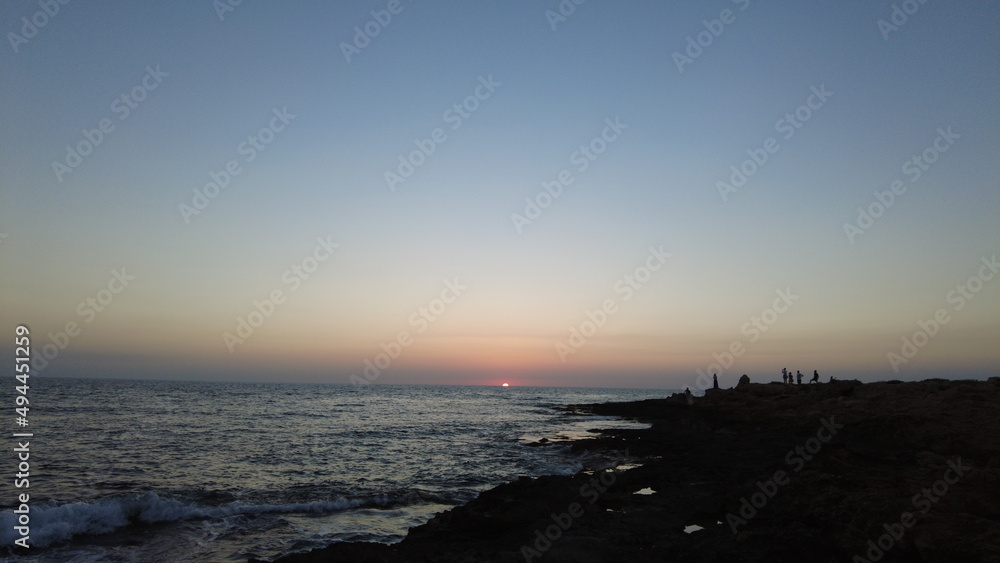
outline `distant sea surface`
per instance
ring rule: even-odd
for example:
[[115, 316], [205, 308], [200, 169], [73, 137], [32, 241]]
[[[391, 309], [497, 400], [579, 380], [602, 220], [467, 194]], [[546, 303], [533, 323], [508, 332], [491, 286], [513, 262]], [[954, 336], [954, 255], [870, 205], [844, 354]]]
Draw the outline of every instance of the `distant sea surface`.
[[[581, 469], [585, 454], [572, 454], [557, 439], [581, 436], [593, 428], [637, 425], [631, 422], [569, 414], [553, 409], [561, 405], [663, 397], [668, 391], [614, 389], [518, 387], [264, 384], [31, 378], [29, 429], [20, 429], [10, 422], [1, 464], [9, 469], [0, 486], [3, 492], [0, 536], [7, 547], [15, 540], [13, 511], [17, 493], [30, 492], [30, 555], [19, 560], [91, 562], [245, 561], [250, 556], [266, 558], [343, 541], [399, 542], [409, 528], [426, 521], [436, 513], [470, 500], [482, 491], [524, 475], [571, 474]], [[31, 431], [30, 488], [14, 489], [16, 462], [11, 432]], [[543, 437], [556, 442], [537, 447], [527, 445]], [[4, 389], [5, 404], [14, 404]]]

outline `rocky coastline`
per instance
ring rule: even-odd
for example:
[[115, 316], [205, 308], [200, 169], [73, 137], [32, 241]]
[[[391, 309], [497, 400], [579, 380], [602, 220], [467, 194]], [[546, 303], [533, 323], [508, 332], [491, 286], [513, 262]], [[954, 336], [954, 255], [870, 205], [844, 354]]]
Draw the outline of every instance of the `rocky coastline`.
[[592, 467], [575, 475], [523, 478], [497, 487], [414, 528], [398, 544], [343, 543], [278, 559], [282, 563], [329, 561], [374, 562], [676, 561], [943, 562], [1000, 561], [1000, 377], [985, 382], [940, 380], [867, 383], [843, 381], [811, 385], [757, 384], [707, 391], [704, 397], [674, 396], [648, 401], [575, 406], [573, 412], [619, 416], [649, 422], [648, 430], [602, 430], [596, 438], [575, 443], [574, 450], [601, 451], [615, 468]]

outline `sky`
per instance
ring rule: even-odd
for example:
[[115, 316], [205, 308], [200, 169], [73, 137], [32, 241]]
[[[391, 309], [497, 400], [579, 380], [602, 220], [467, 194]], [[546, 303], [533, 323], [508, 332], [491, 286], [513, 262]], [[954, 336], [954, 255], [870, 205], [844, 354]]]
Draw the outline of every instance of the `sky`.
[[[557, 0], [484, 3], [437, 1], [280, 2], [205, 0], [194, 3], [4, 1], [0, 11], [5, 43], [0, 48], [0, 326], [11, 335], [19, 324], [29, 326], [35, 376], [383, 384], [452, 384], [704, 388], [712, 372], [728, 387], [744, 372], [757, 381], [779, 380], [781, 369], [864, 380], [1000, 376], [1000, 221], [999, 5], [995, 2], [622, 2]], [[0, 350], [13, 363], [12, 338]]]

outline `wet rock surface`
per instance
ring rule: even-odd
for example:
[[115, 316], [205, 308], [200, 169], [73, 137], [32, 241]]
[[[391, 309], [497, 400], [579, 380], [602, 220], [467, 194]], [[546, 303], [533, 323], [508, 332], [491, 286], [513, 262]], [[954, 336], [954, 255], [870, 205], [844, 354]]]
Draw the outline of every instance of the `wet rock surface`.
[[752, 384], [732, 390], [712, 390], [690, 402], [681, 394], [664, 399], [573, 407], [580, 412], [628, 417], [651, 422], [649, 430], [604, 430], [598, 438], [577, 443], [576, 450], [602, 451], [607, 459], [620, 463], [617, 470], [590, 469], [573, 476], [526, 478], [499, 486], [412, 529], [399, 544], [340, 543], [307, 553], [285, 556], [281, 562], [346, 561], [359, 562], [586, 561], [884, 561], [1000, 561], [1000, 379], [987, 382], [932, 380], [905, 383], [840, 381], [814, 385]]

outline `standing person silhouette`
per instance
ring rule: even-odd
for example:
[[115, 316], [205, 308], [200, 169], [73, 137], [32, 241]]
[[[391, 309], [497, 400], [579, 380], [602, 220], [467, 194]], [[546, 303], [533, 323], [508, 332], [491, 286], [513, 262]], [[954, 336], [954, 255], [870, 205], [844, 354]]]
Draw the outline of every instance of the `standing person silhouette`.
[[802, 383], [803, 375], [800, 370], [796, 370], [796, 374], [797, 384], [801, 384]]
[[819, 378], [818, 371], [814, 369], [814, 373], [812, 378], [809, 383], [817, 383], [819, 382]]
[[713, 374], [713, 389], [719, 389], [718, 379], [717, 378], [717, 374]]
[[782, 368], [782, 373], [783, 383], [788, 383], [788, 373], [787, 368]]

